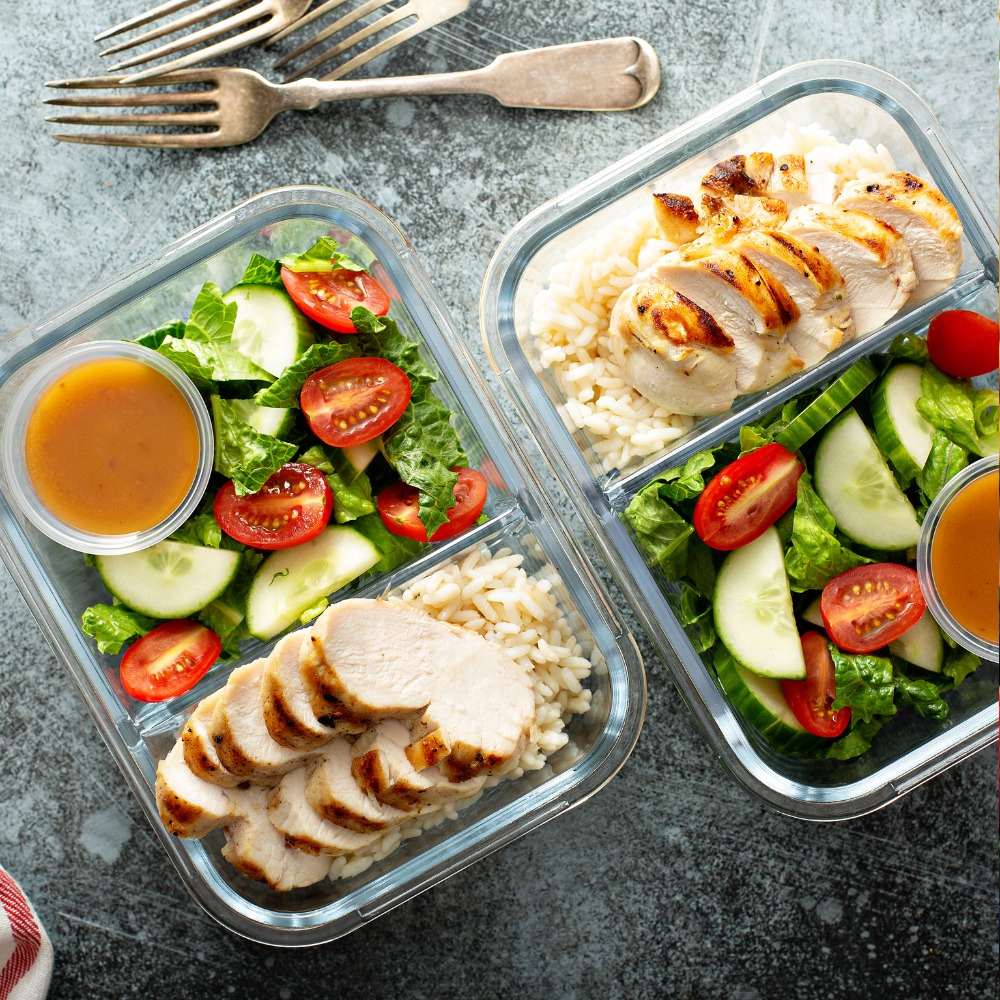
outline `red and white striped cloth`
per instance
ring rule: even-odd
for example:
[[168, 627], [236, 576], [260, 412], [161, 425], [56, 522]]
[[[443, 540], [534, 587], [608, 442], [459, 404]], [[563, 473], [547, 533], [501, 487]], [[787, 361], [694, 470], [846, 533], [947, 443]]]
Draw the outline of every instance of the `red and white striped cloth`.
[[0, 866], [0, 1000], [44, 1000], [48, 993], [52, 971], [52, 949], [48, 938], [30, 903], [14, 879]]

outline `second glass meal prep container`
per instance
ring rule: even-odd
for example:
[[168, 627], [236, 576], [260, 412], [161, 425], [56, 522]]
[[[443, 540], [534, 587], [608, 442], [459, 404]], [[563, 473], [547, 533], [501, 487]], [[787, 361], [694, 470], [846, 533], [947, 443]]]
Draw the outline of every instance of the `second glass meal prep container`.
[[[22, 383], [43, 360], [69, 346], [96, 340], [131, 338], [188, 313], [197, 292], [207, 280], [227, 288], [238, 282], [252, 251], [274, 258], [308, 247], [324, 234], [374, 257], [370, 269], [392, 294], [391, 314], [405, 334], [421, 343], [421, 356], [440, 375], [434, 391], [449, 405], [471, 465], [487, 472], [491, 483], [485, 521], [451, 540], [429, 547], [415, 560], [334, 597], [377, 597], [457, 559], [475, 547], [521, 553], [528, 573], [550, 581], [561, 612], [593, 663], [591, 708], [568, 725], [569, 743], [550, 755], [544, 768], [496, 785], [458, 815], [412, 839], [362, 873], [287, 893], [278, 893], [237, 873], [221, 856], [222, 831], [197, 842], [170, 837], [158, 816], [154, 793], [157, 762], [168, 752], [187, 714], [199, 700], [222, 686], [236, 662], [218, 663], [194, 689], [175, 701], [149, 705], [131, 700], [119, 685], [118, 656], [101, 655], [80, 628], [80, 614], [88, 605], [110, 599], [82, 556], [47, 539], [10, 501], [9, 483], [0, 482], [0, 553], [56, 655], [76, 685], [101, 734], [188, 890], [209, 914], [231, 930], [261, 943], [290, 946], [310, 945], [338, 938], [584, 800], [613, 777], [635, 746], [645, 710], [645, 677], [634, 639], [621, 625], [592, 567], [567, 534], [538, 481], [505, 430], [476, 371], [410, 243], [376, 207], [348, 193], [320, 187], [296, 187], [267, 192], [214, 219], [59, 316], [23, 330], [0, 345], [0, 422]], [[253, 643], [239, 662], [261, 656], [272, 644]]]
[[[997, 739], [997, 666], [987, 662], [949, 696], [949, 718], [939, 722], [909, 714], [881, 731], [870, 751], [850, 762], [812, 761], [779, 754], [733, 709], [718, 686], [709, 662], [697, 653], [667, 601], [661, 579], [651, 570], [620, 514], [638, 490], [663, 471], [683, 464], [694, 452], [737, 436], [740, 428], [799, 392], [828, 382], [858, 358], [885, 348], [900, 331], [923, 332], [931, 317], [944, 308], [966, 308], [997, 316], [997, 238], [966, 174], [933, 114], [909, 88], [884, 72], [857, 63], [822, 61], [794, 65], [765, 79], [538, 208], [509, 233], [494, 255], [482, 289], [481, 324], [487, 351], [499, 379], [555, 474], [580, 510], [591, 535], [720, 761], [740, 785], [778, 812], [811, 820], [842, 820], [877, 809]], [[572, 425], [563, 406], [566, 398], [542, 360], [530, 330], [533, 305], [553, 269], [573, 249], [612, 223], [649, 205], [652, 192], [690, 191], [713, 164], [738, 153], [748, 154], [789, 127], [821, 126], [845, 143], [857, 138], [886, 146], [897, 167], [932, 181], [956, 208], [964, 228], [964, 263], [953, 285], [933, 299], [908, 306], [880, 331], [842, 346], [813, 367], [763, 393], [738, 399], [730, 412], [702, 420], [661, 453], [608, 470], [602, 464], [593, 435]]]

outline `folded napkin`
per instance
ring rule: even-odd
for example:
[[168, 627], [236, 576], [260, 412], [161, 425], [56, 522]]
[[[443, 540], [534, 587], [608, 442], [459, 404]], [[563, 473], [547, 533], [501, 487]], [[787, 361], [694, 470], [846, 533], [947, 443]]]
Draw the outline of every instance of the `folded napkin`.
[[49, 939], [28, 900], [18, 885], [4, 869], [0, 866], [0, 1000], [44, 1000], [48, 992], [52, 970], [52, 949]]

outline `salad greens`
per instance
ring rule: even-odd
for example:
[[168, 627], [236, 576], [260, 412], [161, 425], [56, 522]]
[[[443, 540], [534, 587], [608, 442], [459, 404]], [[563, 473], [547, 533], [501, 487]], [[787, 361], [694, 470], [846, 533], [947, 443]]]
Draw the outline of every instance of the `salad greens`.
[[[667, 598], [696, 651], [715, 661], [732, 657], [716, 635], [712, 605], [716, 573], [726, 553], [715, 551], [701, 542], [691, 522], [695, 503], [712, 477], [737, 457], [770, 442], [820, 393], [816, 390], [791, 400], [764, 416], [757, 424], [742, 427], [738, 441], [718, 445], [692, 455], [683, 465], [663, 472], [637, 492], [622, 514], [651, 565], [662, 574]], [[842, 736], [828, 740], [817, 737], [811, 750], [795, 751], [807, 756], [846, 760], [866, 752], [879, 729], [903, 708], [934, 719], [946, 718], [949, 708], [942, 695], [957, 686], [980, 665], [979, 657], [954, 645], [945, 634], [945, 653], [940, 674], [926, 671], [895, 655], [849, 654], [830, 646], [834, 659], [837, 695], [834, 708], [852, 708], [851, 725]], [[918, 411], [934, 428], [931, 450], [919, 474], [910, 482], [893, 470], [901, 488], [908, 491], [920, 520], [943, 485], [972, 459], [998, 451], [998, 396], [996, 390], [978, 388], [940, 372], [929, 360], [923, 339], [904, 333], [889, 346], [886, 356], [871, 359], [884, 369], [899, 359], [922, 365]], [[799, 452], [808, 470], [798, 479], [796, 504], [775, 524], [783, 547], [785, 568], [791, 592], [805, 595], [798, 609], [801, 614], [826, 583], [845, 570], [871, 562], [905, 561], [905, 554], [870, 550], [846, 537], [813, 486], [809, 470], [816, 441], [812, 439]], [[863, 414], [870, 394], [867, 390], [852, 403]]]
[[[273, 473], [290, 461], [306, 462], [322, 471], [334, 496], [334, 524], [349, 524], [372, 544], [382, 556], [368, 575], [391, 569], [415, 555], [427, 544], [389, 533], [376, 509], [375, 494], [384, 486], [401, 479], [421, 490], [419, 514], [429, 537], [447, 521], [447, 511], [454, 505], [455, 467], [469, 464], [446, 406], [433, 392], [436, 375], [421, 357], [419, 346], [402, 333], [395, 321], [357, 306], [350, 315], [358, 334], [317, 338], [276, 378], [241, 353], [232, 342], [238, 308], [216, 283], [207, 282], [198, 293], [187, 320], [175, 319], [135, 338], [135, 342], [155, 350], [177, 364], [192, 380], [210, 404], [215, 434], [215, 476], [199, 509], [170, 538], [204, 547], [240, 551], [240, 569], [225, 591], [195, 616], [222, 639], [224, 660], [239, 657], [239, 642], [249, 636], [245, 621], [249, 586], [265, 555], [224, 535], [213, 513], [214, 496], [223, 480], [232, 480], [237, 494], [256, 493]], [[401, 418], [383, 434], [379, 451], [366, 468], [356, 468], [341, 450], [327, 446], [312, 435], [299, 408], [299, 394], [308, 376], [337, 362], [353, 357], [385, 357], [408, 375], [413, 396]], [[267, 285], [285, 294], [280, 275], [281, 266], [309, 272], [334, 269], [363, 270], [372, 262], [369, 250], [353, 239], [344, 253], [331, 238], [322, 238], [304, 252], [290, 252], [275, 260], [253, 253], [238, 285]], [[82, 629], [95, 639], [100, 652], [113, 654], [160, 623], [117, 602], [94, 604], [82, 613]], [[241, 416], [249, 405], [294, 410], [290, 429], [277, 435], [260, 431]]]

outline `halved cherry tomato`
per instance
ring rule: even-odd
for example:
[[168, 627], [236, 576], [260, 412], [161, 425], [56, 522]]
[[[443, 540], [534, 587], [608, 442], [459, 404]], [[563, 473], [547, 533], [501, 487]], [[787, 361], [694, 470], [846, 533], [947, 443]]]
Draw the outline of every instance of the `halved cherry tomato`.
[[[451, 470], [458, 474], [458, 481], [454, 489], [456, 504], [447, 511], [448, 521], [434, 532], [430, 542], [439, 542], [457, 535], [474, 523], [481, 513], [487, 499], [488, 485], [486, 478], [477, 470], [461, 467]], [[383, 490], [377, 497], [377, 505], [384, 524], [391, 533], [424, 542], [428, 541], [426, 530], [419, 516], [419, 490], [405, 483], [399, 482]]]
[[363, 357], [346, 359], [314, 373], [305, 382], [300, 393], [300, 404], [312, 432], [327, 444], [343, 448], [364, 443], [380, 435], [401, 417], [411, 398], [412, 386], [406, 374], [393, 363], [383, 358]]
[[707, 485], [696, 503], [693, 518], [694, 528], [701, 539], [712, 548], [726, 551], [738, 548], [756, 539], [792, 506], [796, 498], [798, 481], [805, 468], [797, 457], [779, 444], [773, 442], [739, 458], [717, 473]]
[[796, 719], [813, 735], [832, 738], [841, 735], [849, 724], [851, 716], [850, 707], [834, 710], [832, 704], [836, 696], [835, 685], [835, 668], [826, 637], [818, 632], [809, 632], [800, 637], [807, 670], [807, 678], [803, 680], [785, 680], [781, 682], [783, 694]]
[[282, 281], [288, 293], [300, 310], [319, 324], [336, 332], [354, 334], [356, 329], [350, 317], [351, 311], [358, 306], [363, 306], [379, 317], [386, 315], [390, 306], [389, 295], [378, 281], [368, 272], [339, 268], [324, 272], [295, 272], [284, 266], [281, 270]]
[[133, 643], [124, 654], [120, 666], [120, 675], [123, 687], [130, 696], [143, 702], [158, 702], [178, 697], [196, 684], [218, 658], [222, 647], [219, 637], [210, 629], [196, 621], [179, 619], [164, 622]]
[[1000, 327], [997, 322], [975, 312], [967, 310], [950, 310], [940, 313], [932, 319], [927, 332], [927, 347], [932, 362], [945, 373], [958, 377], [968, 378], [989, 373], [998, 367], [1000, 351]]
[[877, 563], [856, 567], [839, 574], [827, 583], [821, 595], [820, 610], [830, 638], [840, 649], [855, 653], [867, 653], [886, 645], [900, 636], [916, 623], [925, 610], [925, 601], [920, 589], [917, 573], [910, 567], [893, 563]]
[[317, 536], [329, 522], [334, 506], [333, 496], [324, 474], [313, 466], [303, 463], [287, 463], [267, 480], [261, 490], [252, 494], [237, 496], [233, 482], [229, 481], [219, 490], [214, 503], [214, 517], [225, 533], [243, 544], [266, 550], [282, 549], [303, 543]]

